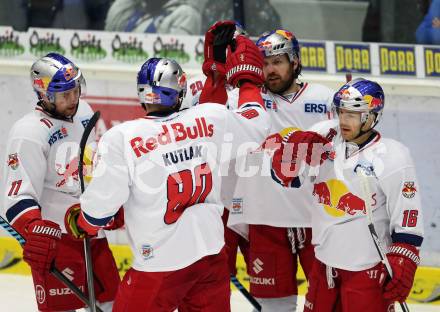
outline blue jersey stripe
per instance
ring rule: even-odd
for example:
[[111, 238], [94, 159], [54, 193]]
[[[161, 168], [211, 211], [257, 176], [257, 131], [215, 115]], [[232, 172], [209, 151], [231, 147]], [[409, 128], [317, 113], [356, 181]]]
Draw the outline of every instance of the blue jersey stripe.
[[113, 217], [113, 216], [101, 218], [95, 218], [90, 216], [84, 212], [83, 211], [84, 218], [85, 216], [86, 221], [92, 225], [97, 226], [104, 226], [108, 224]]
[[6, 213], [6, 217], [8, 221], [8, 222], [12, 222], [17, 215], [30, 208], [35, 207], [41, 208], [37, 202], [35, 200], [31, 199], [23, 199], [18, 202], [9, 208]]

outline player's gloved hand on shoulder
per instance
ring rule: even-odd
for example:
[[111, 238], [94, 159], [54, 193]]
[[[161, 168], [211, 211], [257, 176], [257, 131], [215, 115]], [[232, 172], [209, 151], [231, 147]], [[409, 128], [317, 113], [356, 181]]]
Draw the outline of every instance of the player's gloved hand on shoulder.
[[393, 243], [390, 247], [387, 257], [392, 269], [393, 276], [389, 282], [385, 286], [383, 294], [384, 298], [390, 300], [401, 302], [405, 301], [408, 296], [413, 285], [414, 278], [417, 267], [420, 263], [419, 252], [415, 246], [404, 243]]
[[301, 174], [300, 169], [304, 163], [312, 167], [322, 164], [327, 158], [327, 154], [330, 150], [330, 141], [315, 132], [307, 131], [293, 130], [284, 136], [283, 140], [279, 149], [276, 150], [272, 158], [272, 175], [275, 181], [285, 186], [291, 185], [292, 181]]
[[257, 86], [261, 86], [264, 82], [263, 67], [264, 62], [263, 57], [257, 46], [248, 38], [242, 35], [238, 35], [235, 40], [235, 51], [233, 48], [231, 54], [227, 56], [226, 65], [226, 78], [228, 83], [234, 87], [240, 86], [241, 82], [249, 82]]
[[204, 62], [202, 66], [202, 70], [207, 77], [216, 73], [223, 78], [225, 74], [226, 51], [228, 46], [231, 42], [233, 38], [235, 30], [235, 21], [226, 20], [224, 21], [219, 21], [217, 22], [209, 28], [205, 35], [204, 48]]
[[43, 273], [49, 270], [56, 256], [58, 248], [58, 242], [61, 238], [61, 231], [60, 227], [57, 223], [47, 220], [38, 219], [31, 222], [26, 226], [25, 233], [26, 242], [23, 247], [23, 260], [28, 263], [32, 269]]

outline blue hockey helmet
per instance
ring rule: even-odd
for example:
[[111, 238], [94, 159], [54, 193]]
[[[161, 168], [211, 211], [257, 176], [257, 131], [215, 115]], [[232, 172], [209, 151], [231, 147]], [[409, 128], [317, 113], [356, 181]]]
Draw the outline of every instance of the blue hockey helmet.
[[370, 114], [375, 114], [375, 120], [371, 127], [372, 128], [377, 125], [381, 117], [385, 103], [385, 96], [382, 87], [376, 82], [362, 78], [357, 78], [343, 85], [335, 94], [333, 100], [333, 105], [337, 112], [341, 108], [351, 111], [361, 113], [361, 122], [365, 124]]
[[55, 104], [55, 94], [68, 91], [80, 86], [81, 94], [85, 94], [86, 83], [81, 71], [74, 63], [65, 57], [57, 53], [50, 53], [38, 60], [32, 65], [30, 73], [31, 83], [40, 100], [45, 96], [46, 96], [50, 103]]

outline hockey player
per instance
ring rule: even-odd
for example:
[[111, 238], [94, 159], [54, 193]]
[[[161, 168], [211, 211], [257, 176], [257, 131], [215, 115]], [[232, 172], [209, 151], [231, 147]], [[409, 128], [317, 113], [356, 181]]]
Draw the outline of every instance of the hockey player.
[[[237, 107], [237, 101], [240, 90], [226, 83], [226, 70], [225, 66], [227, 54], [231, 52], [230, 47], [234, 37], [241, 35], [248, 36], [242, 25], [235, 21], [229, 20], [215, 22], [208, 30], [205, 35], [204, 46], [204, 62], [202, 68], [204, 77], [196, 77], [191, 81], [189, 81], [189, 90], [190, 94], [185, 97], [184, 102], [194, 105], [212, 102], [226, 104], [227, 109], [232, 109], [229, 104], [228, 98], [234, 99], [234, 107]], [[232, 198], [238, 176], [235, 171], [236, 158], [225, 164], [221, 169], [222, 180], [221, 191], [221, 199], [225, 207], [222, 217], [224, 225], [224, 232], [226, 252], [228, 256], [228, 263], [230, 274], [234, 276], [237, 275], [236, 260], [238, 247], [239, 247], [247, 263], [247, 253], [249, 246], [248, 241], [234, 231], [227, 227], [229, 215], [229, 210], [232, 205]]]
[[[83, 242], [66, 233], [65, 216], [70, 207], [76, 207], [79, 202], [80, 189], [78, 181], [78, 147], [85, 126], [93, 113], [89, 105], [79, 97], [85, 92], [85, 81], [79, 67], [63, 56], [55, 53], [51, 53], [33, 63], [30, 74], [32, 86], [39, 100], [34, 110], [16, 122], [10, 131], [6, 149], [8, 157], [5, 171], [4, 200], [5, 214], [9, 222], [26, 240], [23, 250], [23, 259], [30, 265], [35, 288], [37, 302], [39, 311], [64, 311], [82, 308], [84, 305], [69, 289], [50, 274], [49, 270], [53, 262], [57, 269], [68, 275], [70, 280], [86, 293], [86, 276], [83, 247]], [[103, 304], [101, 308], [106, 311], [110, 311], [119, 283], [119, 275], [105, 236], [102, 231], [91, 243], [95, 282], [96, 299]], [[90, 142], [94, 141], [95, 136], [91, 135]]]
[[[321, 206], [312, 212], [313, 243], [315, 247], [316, 260], [310, 277], [308, 292], [306, 296], [305, 311], [358, 311], [394, 311], [394, 302], [406, 300], [412, 286], [416, 269], [420, 261], [418, 250], [423, 240], [423, 223], [419, 189], [414, 167], [408, 148], [395, 140], [383, 138], [375, 128], [379, 121], [385, 104], [385, 98], [382, 88], [375, 82], [359, 78], [344, 85], [334, 96], [334, 106], [339, 119], [320, 123], [311, 128], [316, 131], [292, 131], [285, 136], [281, 148], [275, 152], [272, 165], [274, 180], [285, 186], [299, 187], [307, 179], [313, 180], [313, 194]], [[385, 271], [367, 225], [366, 209], [371, 209], [373, 222], [380, 240], [388, 249], [387, 258], [392, 269], [392, 279]], [[363, 176], [367, 172], [372, 178], [367, 179], [371, 195], [363, 193], [359, 171]]]
[[[263, 82], [262, 67], [263, 61], [256, 45], [242, 35], [236, 38], [236, 50], [227, 58], [228, 83], [234, 86], [240, 85], [240, 101], [238, 110], [229, 112], [223, 104], [207, 103], [179, 112], [179, 108], [186, 86], [185, 76], [177, 62], [167, 59], [151, 58], [144, 64], [138, 74], [138, 92], [140, 101], [148, 113], [144, 118], [117, 125], [104, 134], [98, 146], [98, 163], [91, 183], [81, 198], [81, 213], [77, 224], [91, 235], [111, 219], [120, 205], [124, 204], [126, 226], [134, 258], [133, 267], [127, 272], [120, 286], [113, 311], [172, 311], [178, 306], [180, 311], [230, 311], [229, 275], [224, 247], [223, 227], [221, 217], [224, 209], [220, 199], [221, 177], [219, 173], [219, 163], [246, 151], [238, 147], [245, 142], [262, 142], [267, 135], [270, 126], [258, 88]], [[227, 148], [223, 145], [225, 133], [231, 140], [226, 140]], [[225, 149], [231, 150], [230, 154], [219, 153]]]
[[[261, 304], [264, 311], [295, 311], [298, 291], [296, 278], [298, 258], [307, 278], [314, 258], [311, 242], [311, 218], [309, 209], [316, 205], [311, 195], [312, 185], [308, 184], [301, 189], [283, 189], [271, 179], [269, 165], [273, 149], [281, 144], [281, 134], [291, 127], [308, 128], [314, 124], [329, 119], [333, 92], [326, 87], [318, 84], [301, 83], [297, 79], [301, 71], [300, 49], [296, 36], [287, 30], [278, 29], [264, 34], [257, 40], [257, 44], [264, 56], [265, 87], [261, 92], [267, 110], [271, 118], [272, 124], [270, 134], [262, 148], [248, 156], [247, 165], [259, 167], [257, 173], [249, 177], [239, 177], [235, 191], [233, 201], [235, 208], [230, 213], [229, 225], [247, 237], [246, 229], [241, 225], [249, 224], [248, 236], [250, 245], [248, 271], [250, 278], [250, 292]], [[228, 103], [233, 106], [231, 98]]]

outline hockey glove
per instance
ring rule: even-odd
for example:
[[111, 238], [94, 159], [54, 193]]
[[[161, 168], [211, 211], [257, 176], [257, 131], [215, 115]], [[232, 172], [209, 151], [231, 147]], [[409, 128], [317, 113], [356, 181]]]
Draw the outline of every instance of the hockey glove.
[[390, 246], [387, 257], [392, 269], [393, 278], [386, 284], [384, 291], [384, 298], [390, 300], [401, 302], [405, 301], [408, 296], [413, 285], [414, 278], [417, 267], [420, 263], [419, 252], [415, 246], [404, 243], [395, 243]]
[[214, 74], [214, 73], [218, 73], [222, 80], [225, 74], [225, 69], [224, 65], [226, 61], [226, 52], [227, 46], [231, 43], [235, 30], [235, 21], [224, 20], [226, 21], [219, 21], [217, 22], [209, 28], [205, 35], [204, 48], [204, 62], [202, 66], [203, 73], [208, 77]]
[[234, 87], [238, 87], [240, 85], [240, 81], [248, 81], [257, 86], [262, 85], [264, 81], [263, 68], [263, 56], [255, 44], [245, 36], [240, 35], [235, 39], [236, 45], [236, 49], [227, 57], [226, 66], [226, 78], [228, 83]]
[[65, 227], [67, 232], [75, 239], [79, 240], [83, 239], [87, 236], [87, 232], [82, 229], [78, 224], [78, 220], [79, 216], [81, 213], [81, 209], [80, 204], [73, 204], [67, 211], [65, 217]]
[[330, 141], [323, 137], [317, 133], [309, 131], [298, 131], [293, 130], [284, 137], [280, 148], [276, 150], [272, 159], [272, 174], [275, 178], [273, 179], [284, 186], [289, 186], [294, 178], [299, 176], [301, 167], [304, 162], [308, 165], [313, 167], [322, 164], [327, 158], [327, 153], [330, 149]]
[[26, 226], [26, 242], [23, 247], [23, 260], [28, 263], [32, 269], [43, 273], [49, 270], [56, 256], [58, 248], [58, 242], [61, 238], [61, 230], [58, 224], [48, 220], [35, 220]]

